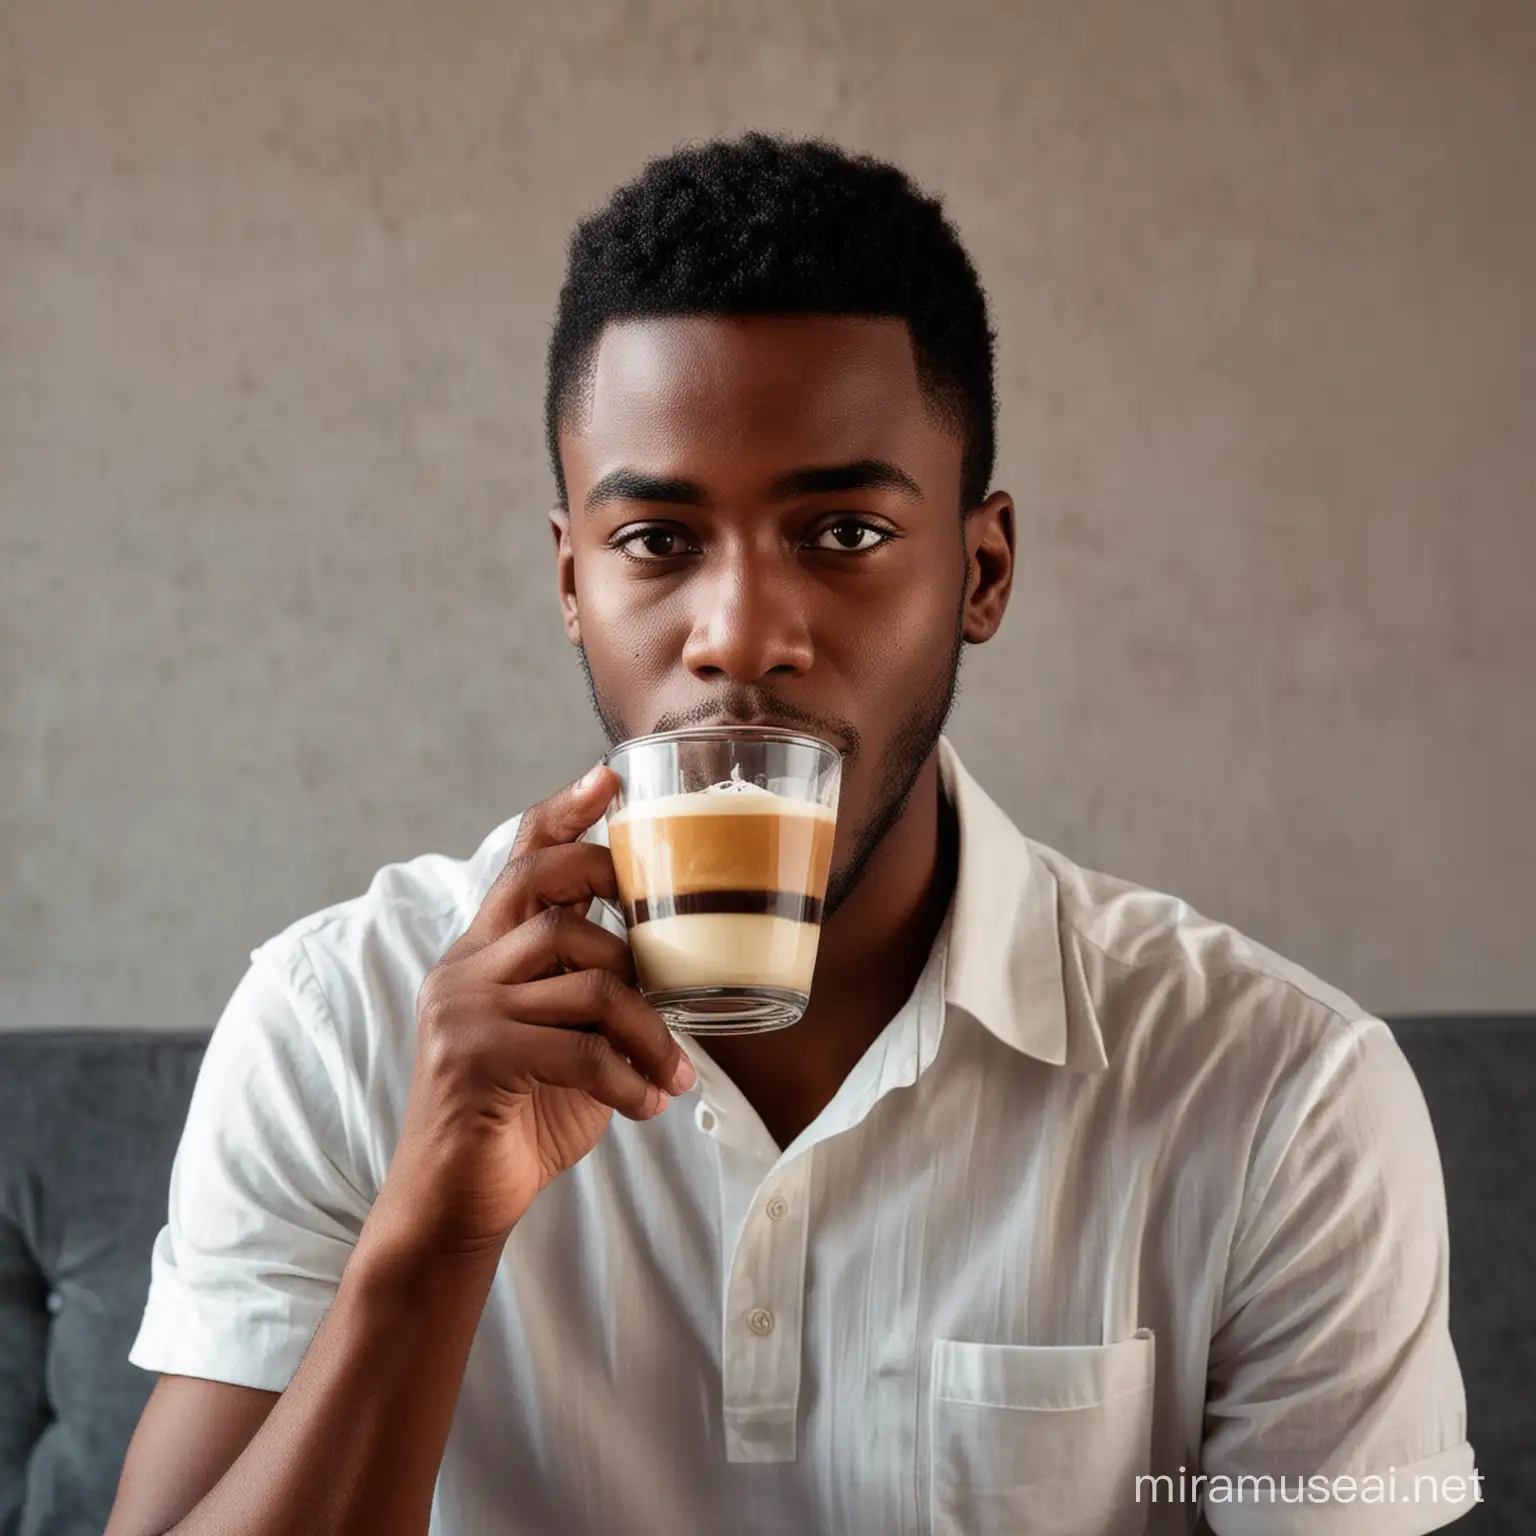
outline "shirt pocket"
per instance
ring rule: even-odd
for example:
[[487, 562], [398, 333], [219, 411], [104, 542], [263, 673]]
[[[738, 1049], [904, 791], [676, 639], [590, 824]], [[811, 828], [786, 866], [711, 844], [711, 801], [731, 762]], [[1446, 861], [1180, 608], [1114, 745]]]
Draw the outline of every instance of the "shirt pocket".
[[1102, 1346], [1007, 1346], [942, 1339], [934, 1341], [930, 1406], [930, 1495], [933, 1536], [980, 1536], [984, 1533], [1027, 1533], [1031, 1536], [1136, 1536], [1145, 1529], [1147, 1507], [1136, 1500], [1136, 1477], [1149, 1469], [1155, 1376], [1153, 1333], [1144, 1328], [1128, 1339]]

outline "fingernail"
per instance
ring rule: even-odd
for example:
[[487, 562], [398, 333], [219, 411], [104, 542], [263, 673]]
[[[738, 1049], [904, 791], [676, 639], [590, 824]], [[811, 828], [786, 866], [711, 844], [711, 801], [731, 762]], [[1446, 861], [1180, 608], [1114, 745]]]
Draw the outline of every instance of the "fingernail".
[[685, 1093], [695, 1086], [697, 1079], [696, 1071], [688, 1058], [684, 1056], [675, 1070], [672, 1079], [673, 1091], [678, 1094]]
[[585, 793], [591, 791], [598, 783], [603, 772], [603, 764], [598, 764], [588, 770], [578, 784], [578, 792]]
[[648, 1098], [648, 1107], [651, 1114], [660, 1114], [670, 1102], [669, 1096], [660, 1090], [653, 1087]]

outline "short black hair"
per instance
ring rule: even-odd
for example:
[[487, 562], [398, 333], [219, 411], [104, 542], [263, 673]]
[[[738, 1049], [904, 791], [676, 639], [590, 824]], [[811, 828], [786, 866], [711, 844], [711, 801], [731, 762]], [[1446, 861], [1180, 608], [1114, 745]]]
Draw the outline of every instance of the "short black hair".
[[961, 508], [970, 512], [985, 500], [995, 459], [994, 335], [977, 273], [937, 198], [924, 195], [898, 167], [815, 138], [794, 140], [751, 130], [734, 141], [691, 142], [646, 163], [641, 172], [573, 230], [549, 349], [546, 401], [547, 446], [562, 508], [568, 501], [557, 432], [591, 384], [598, 342], [607, 323], [645, 317], [692, 315], [819, 315], [903, 319], [910, 332], [920, 384], [931, 410], [962, 439]]

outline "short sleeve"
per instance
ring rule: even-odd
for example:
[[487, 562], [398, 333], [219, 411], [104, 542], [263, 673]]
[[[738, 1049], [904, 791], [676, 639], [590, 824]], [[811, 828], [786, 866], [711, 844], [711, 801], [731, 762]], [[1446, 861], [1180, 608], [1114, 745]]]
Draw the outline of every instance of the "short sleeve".
[[167, 1222], [153, 1244], [148, 1301], [129, 1361], [149, 1371], [193, 1376], [273, 1391], [285, 1390], [333, 1298], [372, 1201], [351, 1169], [345, 1114], [351, 1097], [342, 1091], [319, 1036], [325, 1022], [314, 1016], [313, 1005], [259, 949], [214, 1029], [197, 1080], [171, 1174]]
[[1260, 1125], [1211, 1343], [1202, 1465], [1207, 1521], [1218, 1536], [1410, 1536], [1437, 1530], [1469, 1510], [1477, 1497], [1463, 1386], [1448, 1329], [1448, 1245], [1444, 1190], [1438, 1152], [1423, 1095], [1401, 1050], [1381, 1020], [1340, 1021]]

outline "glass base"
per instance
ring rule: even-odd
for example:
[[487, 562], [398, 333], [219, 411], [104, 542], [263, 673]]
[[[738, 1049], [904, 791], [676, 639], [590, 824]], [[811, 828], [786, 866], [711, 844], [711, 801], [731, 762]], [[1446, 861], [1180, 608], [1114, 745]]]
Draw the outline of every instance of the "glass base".
[[808, 994], [796, 990], [764, 987], [696, 987], [644, 994], [672, 1029], [699, 1035], [726, 1035], [765, 1032], [793, 1025], [800, 1019], [808, 1003]]

